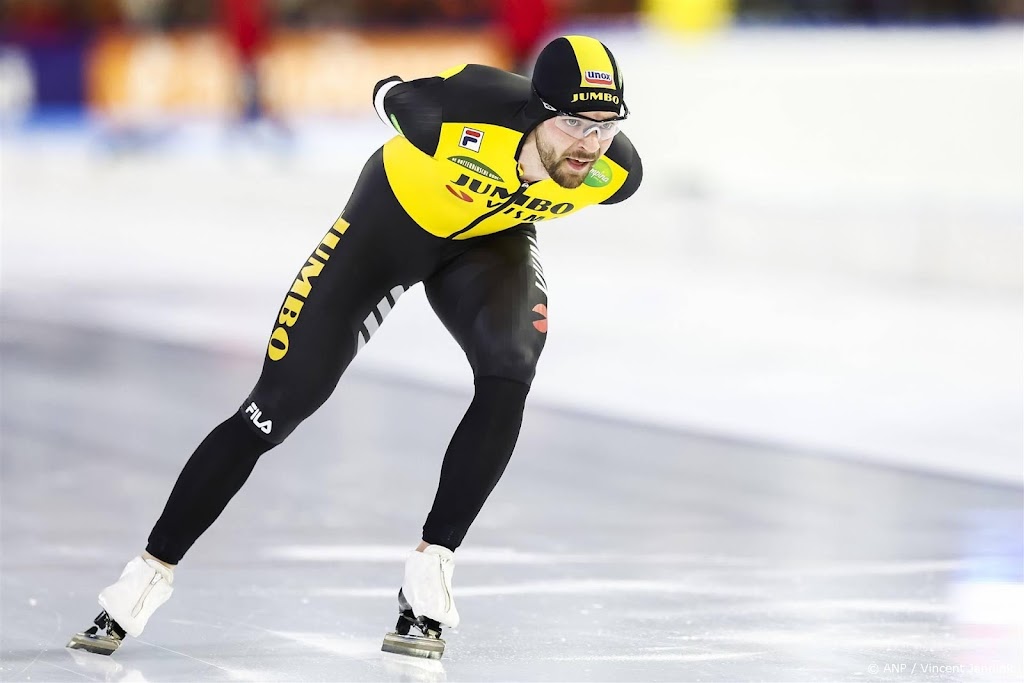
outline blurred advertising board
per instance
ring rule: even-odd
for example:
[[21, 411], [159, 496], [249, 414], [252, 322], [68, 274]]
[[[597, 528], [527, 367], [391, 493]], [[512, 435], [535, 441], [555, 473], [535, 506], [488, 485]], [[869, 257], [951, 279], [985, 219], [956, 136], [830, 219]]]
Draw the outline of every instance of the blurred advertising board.
[[298, 33], [277, 35], [259, 69], [264, 80], [267, 105], [279, 111], [333, 114], [365, 113], [372, 109], [371, 98], [373, 87], [380, 79], [396, 74], [406, 79], [430, 76], [462, 63], [481, 63], [508, 69], [508, 60], [497, 36], [487, 31], [433, 31], [367, 33], [351, 32]]
[[96, 41], [86, 58], [86, 93], [88, 106], [97, 111], [114, 116], [144, 117], [170, 114], [203, 115], [226, 113], [235, 109], [238, 99], [239, 67], [230, 46], [214, 32], [143, 34], [106, 34]]
[[647, 21], [651, 24], [665, 30], [684, 33], [698, 33], [722, 28], [732, 22], [735, 11], [736, 0], [642, 0], [642, 7]]
[[[259, 77], [259, 97], [266, 110], [282, 116], [324, 116], [366, 114], [372, 110], [371, 95], [375, 82], [394, 73], [408, 79], [433, 75], [455, 65], [472, 61], [507, 68], [509, 60], [498, 37], [488, 31], [447, 30], [370, 32], [324, 30], [277, 33], [269, 40], [254, 67]], [[231, 115], [241, 109], [245, 69], [228, 42], [217, 32], [192, 31], [166, 34], [110, 34], [98, 38], [86, 61], [87, 103], [96, 112], [114, 117]]]

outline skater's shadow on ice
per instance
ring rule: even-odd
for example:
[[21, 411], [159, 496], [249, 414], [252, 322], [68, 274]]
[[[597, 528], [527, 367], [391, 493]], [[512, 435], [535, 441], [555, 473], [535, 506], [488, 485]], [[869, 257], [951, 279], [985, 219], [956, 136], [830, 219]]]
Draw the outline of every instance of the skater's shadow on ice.
[[441, 683], [447, 681], [447, 676], [442, 661], [412, 657], [406, 655], [381, 652], [380, 659], [385, 671], [399, 681], [405, 681], [419, 683]]

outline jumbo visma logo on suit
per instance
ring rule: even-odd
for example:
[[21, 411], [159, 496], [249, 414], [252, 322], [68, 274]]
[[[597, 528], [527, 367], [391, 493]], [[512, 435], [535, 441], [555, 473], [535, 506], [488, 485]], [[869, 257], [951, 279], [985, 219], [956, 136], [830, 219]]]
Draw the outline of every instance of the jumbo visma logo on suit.
[[[525, 195], [521, 195], [514, 198], [511, 204], [499, 213], [508, 215], [525, 222], [535, 222], [547, 218], [540, 212], [549, 213], [556, 216], [568, 213], [575, 209], [575, 204], [568, 202], [558, 202]], [[487, 209], [498, 208], [512, 198], [514, 191], [493, 183], [486, 182], [476, 178], [472, 178], [466, 174], [461, 174], [458, 179], [452, 181], [447, 187], [453, 194], [457, 191], [461, 194], [467, 194], [463, 191], [454, 188], [464, 188], [473, 194], [487, 197], [486, 204]]]

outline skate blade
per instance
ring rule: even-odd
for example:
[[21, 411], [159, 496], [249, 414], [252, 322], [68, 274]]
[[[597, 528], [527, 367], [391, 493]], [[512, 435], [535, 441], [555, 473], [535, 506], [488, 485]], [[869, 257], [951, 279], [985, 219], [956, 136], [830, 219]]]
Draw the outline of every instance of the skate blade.
[[430, 638], [419, 636], [404, 636], [392, 631], [385, 636], [381, 650], [385, 652], [437, 660], [441, 659], [445, 646], [445, 640], [438, 638]]
[[104, 635], [92, 635], [85, 633], [79, 633], [74, 635], [66, 646], [68, 648], [85, 650], [97, 654], [109, 656], [117, 650], [122, 641], [119, 639]]

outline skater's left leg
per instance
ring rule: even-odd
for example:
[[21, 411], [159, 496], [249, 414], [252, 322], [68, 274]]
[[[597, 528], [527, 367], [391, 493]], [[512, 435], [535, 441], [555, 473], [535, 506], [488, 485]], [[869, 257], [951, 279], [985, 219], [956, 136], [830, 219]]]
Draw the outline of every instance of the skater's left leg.
[[425, 282], [426, 293], [434, 310], [465, 352], [474, 372], [475, 385], [474, 399], [454, 434], [443, 461], [437, 493], [423, 529], [423, 542], [456, 550], [506, 468], [519, 435], [525, 403], [546, 338], [547, 322], [546, 285], [538, 258], [535, 230], [530, 226], [470, 240], [474, 243], [458, 258]]
[[526, 227], [468, 241], [460, 255], [424, 282], [427, 297], [435, 311], [465, 352], [474, 372], [476, 393], [445, 454], [435, 501], [423, 528], [422, 543], [407, 559], [399, 604], [400, 616], [395, 631], [385, 636], [383, 651], [439, 659], [445, 649], [440, 626], [458, 626], [459, 620], [451, 584], [454, 567], [454, 553], [508, 464], [520, 430], [525, 402], [546, 337], [546, 286], [537, 256], [534, 228]]

